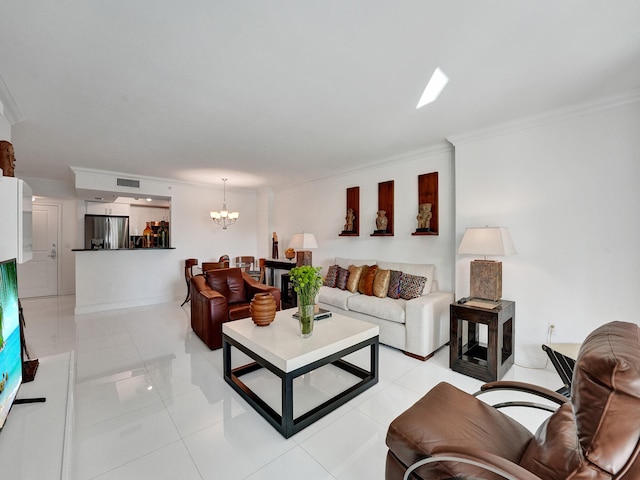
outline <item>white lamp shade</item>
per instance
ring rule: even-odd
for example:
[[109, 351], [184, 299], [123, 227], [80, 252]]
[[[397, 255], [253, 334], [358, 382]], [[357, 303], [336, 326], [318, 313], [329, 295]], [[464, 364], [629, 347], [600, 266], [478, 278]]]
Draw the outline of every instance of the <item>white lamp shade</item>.
[[480, 228], [467, 228], [464, 234], [458, 250], [458, 254], [463, 254], [500, 256], [517, 254], [508, 229], [504, 227], [482, 227]]
[[298, 233], [294, 234], [289, 244], [289, 248], [294, 248], [292, 249], [298, 250], [318, 248], [318, 245], [315, 238], [313, 234], [305, 233]]

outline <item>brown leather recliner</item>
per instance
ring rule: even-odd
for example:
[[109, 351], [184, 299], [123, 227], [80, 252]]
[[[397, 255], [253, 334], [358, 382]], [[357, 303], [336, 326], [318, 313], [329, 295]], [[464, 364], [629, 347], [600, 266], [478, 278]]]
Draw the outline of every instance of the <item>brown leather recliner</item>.
[[191, 325], [193, 330], [211, 350], [217, 349], [222, 346], [222, 322], [250, 317], [249, 308], [251, 300], [255, 294], [264, 292], [271, 293], [276, 301], [277, 309], [280, 310], [280, 289], [259, 283], [239, 268], [227, 268], [208, 271], [191, 279]]
[[[534, 435], [513, 419], [491, 406], [447, 383], [440, 383], [391, 423], [387, 435], [386, 480], [400, 480], [408, 469], [413, 471], [411, 479], [438, 479], [463, 478], [535, 480], [640, 479], [640, 326], [631, 323], [613, 322], [600, 327], [590, 334], [581, 346], [573, 375], [570, 399], [544, 388], [517, 382], [494, 382], [484, 385], [480, 393], [502, 389], [522, 391], [539, 395], [558, 404], [558, 408], [543, 423]], [[531, 406], [515, 401], [501, 406]]]

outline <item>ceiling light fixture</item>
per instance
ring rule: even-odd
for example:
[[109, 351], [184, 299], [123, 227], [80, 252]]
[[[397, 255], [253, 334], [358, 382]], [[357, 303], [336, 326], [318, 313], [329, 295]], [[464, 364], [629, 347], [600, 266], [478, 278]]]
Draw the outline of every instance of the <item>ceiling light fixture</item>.
[[223, 178], [223, 207], [221, 211], [211, 211], [210, 214], [211, 218], [216, 224], [221, 225], [223, 229], [227, 229], [227, 226], [235, 223], [239, 216], [239, 212], [229, 212], [227, 208], [226, 199], [226, 181], [229, 179]]
[[449, 79], [438, 66], [433, 73], [416, 107], [418, 109], [436, 100], [444, 89]]

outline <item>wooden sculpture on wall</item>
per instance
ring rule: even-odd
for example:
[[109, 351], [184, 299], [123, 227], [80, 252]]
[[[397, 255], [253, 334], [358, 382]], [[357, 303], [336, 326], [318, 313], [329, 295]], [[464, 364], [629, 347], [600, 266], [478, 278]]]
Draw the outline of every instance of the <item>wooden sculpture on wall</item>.
[[12, 145], [9, 141], [2, 140], [0, 143], [0, 167], [2, 170], [4, 176], [10, 177], [14, 177], [15, 163], [15, 159], [14, 150]]

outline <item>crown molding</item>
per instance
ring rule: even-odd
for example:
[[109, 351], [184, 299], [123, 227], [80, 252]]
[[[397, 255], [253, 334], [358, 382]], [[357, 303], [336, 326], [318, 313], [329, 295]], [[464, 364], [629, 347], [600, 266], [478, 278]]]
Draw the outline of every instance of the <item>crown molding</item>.
[[4, 109], [3, 115], [8, 119], [11, 125], [22, 122], [25, 118], [17, 105], [10, 92], [1, 75], [0, 76], [0, 101], [3, 105]]
[[640, 101], [640, 89], [636, 89], [616, 95], [601, 98], [587, 102], [559, 109], [549, 111], [542, 114], [532, 116], [493, 126], [467, 133], [456, 135], [448, 136], [447, 140], [455, 146], [521, 131], [578, 117], [588, 115], [604, 110]]

